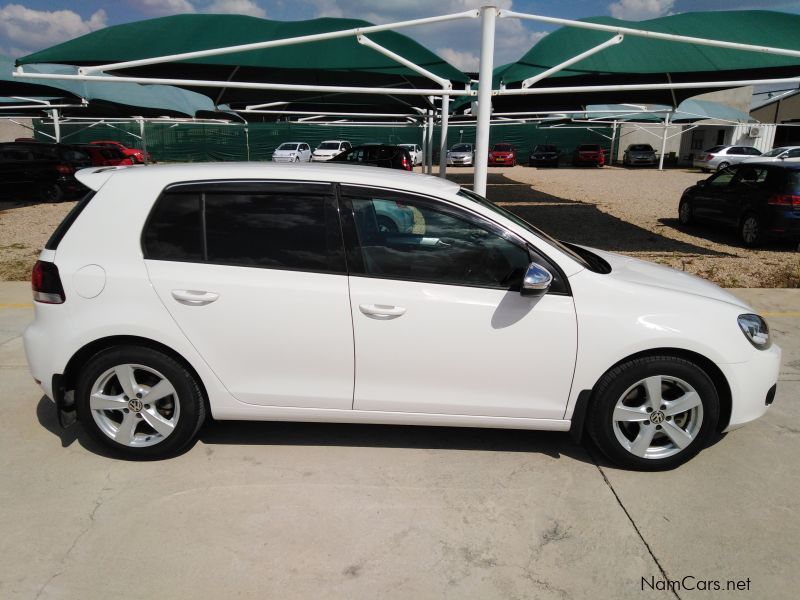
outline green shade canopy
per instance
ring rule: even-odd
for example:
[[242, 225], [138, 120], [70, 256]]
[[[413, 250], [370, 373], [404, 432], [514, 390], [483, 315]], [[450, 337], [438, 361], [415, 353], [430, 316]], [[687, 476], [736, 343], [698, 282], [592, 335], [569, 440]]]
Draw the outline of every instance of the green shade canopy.
[[[63, 113], [95, 117], [115, 116], [120, 117], [142, 116], [149, 117], [165, 116], [180, 117], [195, 117], [199, 111], [214, 111], [214, 105], [206, 96], [172, 86], [119, 83], [87, 82], [52, 79], [25, 80], [12, 77], [13, 63], [10, 59], [0, 57], [0, 96], [26, 96], [26, 90], [32, 95], [45, 95], [75, 102], [85, 99], [90, 103], [87, 108], [62, 110]], [[29, 72], [47, 74], [77, 74], [77, 67], [58, 64], [37, 64], [26, 67]]]
[[664, 105], [651, 105], [639, 107], [612, 104], [590, 105], [586, 107], [587, 113], [575, 116], [575, 118], [609, 121], [662, 122], [668, 112], [672, 112], [669, 119], [673, 123], [690, 123], [703, 120], [710, 120], [727, 123], [744, 123], [756, 121], [750, 115], [725, 104], [708, 100], [688, 99], [680, 103], [677, 109], [673, 111], [672, 107]]
[[[427, 89], [439, 86], [431, 80], [368, 47], [359, 44], [355, 35], [323, 41], [215, 56], [114, 71], [121, 75], [150, 77], [313, 85], [420, 88]], [[363, 20], [325, 18], [303, 21], [283, 22], [238, 15], [187, 14], [166, 17], [109, 27], [35, 53], [18, 60], [18, 64], [55, 63], [84, 66], [126, 61], [371, 26]], [[399, 112], [407, 111], [408, 105], [424, 106], [427, 101], [417, 96], [373, 96], [295, 92], [236, 89], [222, 85], [217, 88], [185, 86], [211, 97], [216, 104], [226, 103], [237, 109], [243, 104], [289, 101], [305, 106], [332, 105], [360, 107], [394, 105]], [[370, 39], [439, 76], [458, 84], [468, 85], [469, 77], [412, 39], [389, 30], [368, 34]]]
[[[695, 82], [756, 79], [800, 76], [800, 58], [659, 40], [627, 35], [624, 41], [589, 57], [535, 84], [535, 88], [559, 86]], [[633, 22], [604, 17], [584, 19], [593, 23], [695, 37], [796, 50], [800, 50], [800, 15], [768, 11], [716, 11], [679, 14], [640, 22]], [[524, 80], [536, 75], [610, 39], [614, 35], [609, 32], [563, 27], [544, 37], [519, 60], [494, 71], [495, 86], [502, 84], [510, 88], [519, 88]], [[593, 92], [536, 96], [495, 98], [495, 105], [502, 104], [504, 109], [524, 105], [551, 105], [565, 110], [576, 105], [628, 102], [674, 104], [710, 89], [674, 89], [674, 99], [670, 90], [651, 90], [616, 92]]]

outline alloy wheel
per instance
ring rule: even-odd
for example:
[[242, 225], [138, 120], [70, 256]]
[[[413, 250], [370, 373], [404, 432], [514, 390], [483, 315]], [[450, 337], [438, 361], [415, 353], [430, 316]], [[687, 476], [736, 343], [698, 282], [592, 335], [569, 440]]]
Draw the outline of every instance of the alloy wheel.
[[754, 245], [757, 241], [759, 237], [759, 225], [758, 220], [755, 216], [751, 215], [744, 220], [742, 224], [742, 239], [746, 245]]

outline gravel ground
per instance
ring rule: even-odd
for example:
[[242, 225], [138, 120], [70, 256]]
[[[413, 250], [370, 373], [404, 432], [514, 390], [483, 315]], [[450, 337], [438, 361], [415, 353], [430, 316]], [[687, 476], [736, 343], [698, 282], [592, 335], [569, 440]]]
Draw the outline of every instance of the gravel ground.
[[[682, 190], [706, 176], [694, 170], [670, 170], [659, 172], [653, 169], [585, 168], [538, 169], [518, 166], [509, 168], [490, 168], [487, 193], [490, 199], [503, 205], [558, 238], [661, 263], [699, 275], [726, 287], [800, 287], [800, 254], [792, 243], [772, 243], [759, 250], [744, 249], [738, 242], [734, 231], [709, 227], [682, 228], [677, 219], [677, 206]], [[0, 202], [0, 280], [26, 280], [38, 253], [50, 234], [74, 203], [49, 204]], [[472, 179], [472, 168], [450, 168], [447, 173], [450, 179], [468, 185]]]

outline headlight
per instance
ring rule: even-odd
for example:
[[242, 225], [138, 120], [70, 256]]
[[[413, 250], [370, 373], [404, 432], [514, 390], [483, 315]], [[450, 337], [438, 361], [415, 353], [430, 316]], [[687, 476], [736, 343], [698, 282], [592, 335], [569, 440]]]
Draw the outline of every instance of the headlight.
[[762, 350], [767, 350], [771, 345], [771, 341], [768, 326], [765, 320], [760, 316], [753, 314], [743, 314], [738, 317], [738, 323], [745, 336], [755, 348]]

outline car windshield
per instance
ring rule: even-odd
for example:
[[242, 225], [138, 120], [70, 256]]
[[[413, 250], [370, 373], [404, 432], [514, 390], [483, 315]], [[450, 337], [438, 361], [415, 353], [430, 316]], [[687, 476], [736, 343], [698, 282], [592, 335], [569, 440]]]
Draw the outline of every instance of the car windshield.
[[767, 157], [776, 157], [778, 156], [787, 150], [788, 149], [783, 147], [779, 147], [765, 153], [760, 156]]
[[581, 145], [578, 147], [578, 151], [581, 152], [591, 151], [594, 152], [598, 152], [601, 150], [600, 145], [592, 144], [584, 144], [586, 145]]
[[553, 145], [538, 145], [534, 147], [534, 152], [556, 152], [556, 147]]
[[451, 150], [453, 152], [470, 152], [473, 150], [472, 149], [471, 145], [467, 144], [456, 144], [458, 145], [453, 146]]
[[512, 146], [509, 144], [496, 144], [493, 148], [494, 151], [508, 152], [512, 151]]
[[501, 215], [550, 244], [574, 260], [582, 266], [593, 271], [598, 270], [582, 256], [574, 250], [513, 213], [503, 208], [475, 193], [470, 190], [461, 188], [458, 193], [459, 196], [466, 198], [496, 213]]
[[297, 143], [285, 143], [280, 145], [277, 149], [277, 150], [282, 151], [295, 151], [299, 148]]
[[318, 147], [318, 149], [323, 150], [335, 150], [339, 149], [341, 143], [337, 142], [322, 142]]
[[652, 147], [650, 145], [646, 144], [635, 144], [630, 146], [630, 151], [652, 152], [654, 151]]

